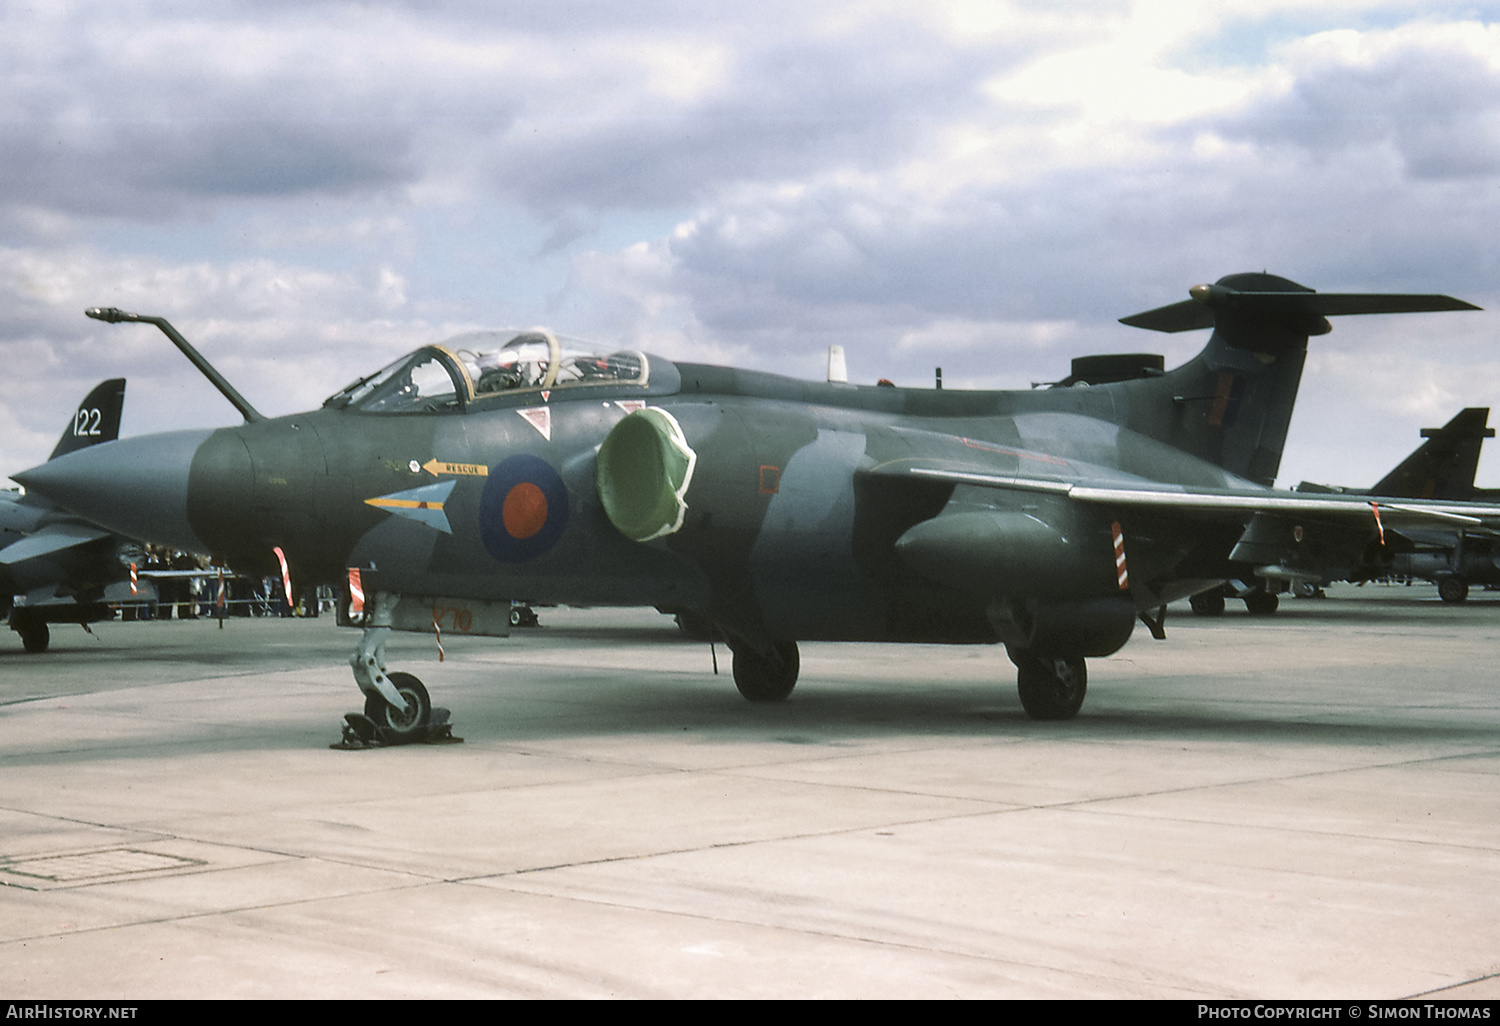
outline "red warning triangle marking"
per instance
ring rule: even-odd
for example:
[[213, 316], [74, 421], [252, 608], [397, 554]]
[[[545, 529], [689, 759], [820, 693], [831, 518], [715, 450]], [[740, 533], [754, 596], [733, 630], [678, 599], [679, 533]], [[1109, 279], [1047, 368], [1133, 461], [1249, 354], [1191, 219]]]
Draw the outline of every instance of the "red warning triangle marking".
[[633, 413], [645, 408], [647, 404], [644, 400], [619, 400], [614, 404], [627, 414]]
[[537, 430], [546, 440], [551, 441], [551, 414], [550, 407], [535, 407], [515, 411]]

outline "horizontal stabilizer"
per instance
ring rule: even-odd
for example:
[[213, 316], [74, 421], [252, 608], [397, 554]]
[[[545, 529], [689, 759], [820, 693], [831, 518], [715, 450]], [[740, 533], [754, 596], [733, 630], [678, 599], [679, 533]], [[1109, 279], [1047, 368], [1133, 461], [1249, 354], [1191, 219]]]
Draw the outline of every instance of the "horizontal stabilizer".
[[1192, 299], [1119, 319], [1125, 325], [1169, 333], [1214, 327], [1218, 318], [1227, 315], [1244, 320], [1286, 321], [1345, 315], [1431, 312], [1481, 309], [1473, 304], [1448, 296], [1433, 294], [1323, 293], [1308, 291], [1244, 291], [1221, 284], [1194, 286], [1190, 291]]
[[28, 560], [107, 537], [109, 532], [80, 522], [68, 521], [51, 524], [20, 540], [0, 550], [0, 565], [13, 566]]

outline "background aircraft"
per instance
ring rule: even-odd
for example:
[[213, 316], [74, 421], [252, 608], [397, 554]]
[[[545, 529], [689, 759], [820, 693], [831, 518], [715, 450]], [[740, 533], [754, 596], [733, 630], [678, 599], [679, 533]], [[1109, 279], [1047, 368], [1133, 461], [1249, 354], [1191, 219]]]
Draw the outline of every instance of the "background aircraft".
[[1139, 619], [1162, 638], [1165, 606], [1232, 577], [1231, 555], [1256, 513], [1318, 518], [1373, 537], [1384, 525], [1500, 522], [1500, 507], [1431, 501], [1371, 502], [1360, 496], [1272, 491], [1310, 337], [1330, 331], [1329, 315], [1475, 309], [1448, 296], [1320, 294], [1272, 274], [1237, 274], [1190, 290], [1191, 299], [1122, 320], [1161, 332], [1213, 328], [1204, 351], [1174, 371], [1089, 387], [997, 392], [867, 387], [665, 360], [632, 350], [592, 351], [543, 332], [472, 334], [421, 349], [351, 384], [310, 413], [265, 419], [161, 318], [92, 309], [95, 319], [156, 323], [240, 411], [245, 424], [213, 431], [185, 431], [121, 440], [107, 457], [86, 450], [16, 475], [23, 484], [115, 529], [221, 558], [241, 569], [307, 582], [341, 581], [364, 631], [352, 662], [370, 716], [394, 733], [420, 733], [431, 718], [429, 697], [416, 677], [386, 672], [382, 646], [390, 628], [496, 633], [516, 594], [541, 603], [638, 605], [692, 610], [711, 620], [732, 649], [735, 685], [753, 702], [785, 699], [797, 681], [799, 639], [1004, 644], [1016, 668], [1021, 703], [1031, 717], [1059, 720], [1077, 714], [1086, 693], [1086, 659], [1118, 651]]
[[[1435, 582], [1444, 602], [1461, 602], [1466, 598], [1471, 584], [1500, 585], [1500, 552], [1492, 533], [1482, 528], [1414, 527], [1386, 532], [1384, 544], [1366, 548], [1356, 561], [1328, 570], [1325, 579], [1361, 582], [1386, 577], [1419, 578]], [[1440, 428], [1422, 430], [1428, 441], [1365, 494], [1492, 502], [1500, 497], [1500, 490], [1475, 488], [1474, 482], [1483, 441], [1496, 435], [1487, 425], [1489, 408], [1466, 408]], [[1297, 490], [1310, 493], [1349, 492], [1354, 490], [1302, 482]]]
[[[1467, 592], [1466, 580], [1500, 579], [1500, 570], [1491, 561], [1487, 536], [1448, 526], [1387, 527], [1371, 537], [1361, 530], [1351, 534], [1344, 526], [1257, 513], [1231, 556], [1241, 566], [1222, 589], [1211, 589], [1193, 596], [1190, 605], [1196, 615], [1213, 616], [1223, 614], [1226, 598], [1241, 598], [1252, 614], [1269, 615], [1276, 611], [1278, 591], [1301, 588], [1311, 591], [1336, 580], [1359, 582], [1388, 577], [1419, 577], [1438, 582], [1444, 599], [1458, 602]], [[1380, 481], [1368, 488], [1358, 489], [1303, 482], [1295, 489], [1302, 494], [1342, 494], [1389, 499], [1438, 499], [1494, 501], [1497, 493], [1473, 487], [1483, 440], [1495, 433], [1486, 426], [1489, 408], [1467, 408], [1441, 427], [1421, 431], [1426, 441]]]
[[[141, 563], [141, 546], [68, 512], [41, 497], [0, 491], [0, 600], [10, 628], [19, 634], [27, 652], [44, 652], [50, 641], [49, 623], [91, 623], [114, 616], [106, 601], [106, 588], [118, 582], [125, 585], [113, 599], [128, 596], [129, 563]], [[85, 448], [110, 442], [118, 437], [126, 380], [113, 378], [95, 387], [77, 408], [49, 459], [55, 459]]]

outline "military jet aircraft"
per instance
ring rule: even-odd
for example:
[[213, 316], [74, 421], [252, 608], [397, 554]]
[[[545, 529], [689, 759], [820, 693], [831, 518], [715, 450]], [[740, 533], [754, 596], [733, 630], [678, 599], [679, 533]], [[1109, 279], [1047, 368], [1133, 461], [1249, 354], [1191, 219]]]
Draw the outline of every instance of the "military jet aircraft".
[[1002, 643], [1016, 666], [1021, 705], [1034, 719], [1072, 718], [1086, 697], [1086, 658], [1108, 656], [1125, 644], [1138, 618], [1161, 638], [1166, 604], [1218, 585], [1233, 572], [1228, 556], [1257, 512], [1361, 526], [1372, 535], [1392, 523], [1500, 523], [1500, 506], [1273, 491], [1309, 337], [1330, 331], [1329, 315], [1477, 309], [1445, 295], [1322, 294], [1272, 274], [1248, 273], [1191, 288], [1190, 299], [1122, 320], [1161, 332], [1213, 328], [1204, 351], [1174, 371], [1094, 386], [1013, 392], [868, 387], [666, 360], [634, 349], [591, 350], [546, 332], [477, 333], [426, 346], [340, 390], [315, 411], [270, 419], [259, 413], [162, 318], [94, 308], [92, 318], [157, 324], [238, 409], [246, 423], [211, 431], [184, 431], [120, 440], [108, 456], [83, 451], [15, 476], [29, 488], [116, 529], [301, 582], [339, 581], [365, 629], [351, 661], [370, 716], [396, 735], [424, 731], [432, 706], [422, 682], [384, 666], [383, 643], [391, 628], [498, 633], [513, 596], [546, 603], [689, 609], [712, 621], [732, 650], [735, 685], [751, 701], [785, 700], [799, 676], [799, 641]]
[[[1192, 596], [1191, 607], [1196, 616], [1216, 616], [1224, 613], [1226, 597], [1242, 598], [1253, 615], [1269, 615], [1277, 611], [1278, 592], [1299, 587], [1309, 592], [1337, 580], [1360, 582], [1388, 576], [1415, 576], [1444, 581], [1458, 575], [1451, 557], [1462, 550], [1466, 532], [1445, 525], [1384, 530], [1373, 537], [1343, 525], [1304, 523], [1300, 535], [1272, 514], [1257, 514], [1230, 556], [1242, 567], [1222, 589], [1211, 589]], [[1373, 486], [1361, 489], [1302, 482], [1295, 491], [1313, 494], [1353, 494], [1382, 499], [1441, 499], [1494, 501], [1500, 494], [1475, 489], [1473, 484], [1483, 440], [1495, 433], [1486, 426], [1488, 408], [1471, 408], [1462, 411], [1441, 428], [1423, 429], [1424, 443]], [[1488, 550], [1482, 539], [1472, 539], [1468, 570], [1482, 580], [1485, 576]], [[1459, 581], [1442, 584], [1445, 597], [1453, 602], [1452, 591]]]
[[[1492, 533], [1484, 529], [1419, 526], [1386, 533], [1383, 544], [1368, 546], [1358, 552], [1324, 553], [1319, 571], [1325, 580], [1365, 581], [1385, 577], [1421, 578], [1437, 583], [1440, 597], [1447, 602], [1463, 602], [1471, 584], [1500, 585], [1500, 546]], [[1500, 498], [1500, 490], [1476, 488], [1474, 484], [1482, 443], [1496, 434], [1487, 424], [1489, 408], [1465, 408], [1442, 427], [1421, 430], [1426, 442], [1380, 482], [1365, 491], [1366, 495], [1493, 502]], [[1325, 494], [1332, 492], [1347, 493], [1356, 490], [1304, 482], [1296, 486], [1299, 492]]]
[[[114, 615], [105, 603], [107, 587], [125, 581], [131, 559], [138, 559], [140, 546], [61, 509], [41, 497], [0, 491], [0, 610], [29, 653], [45, 651], [50, 641], [49, 623], [93, 623]], [[126, 380], [113, 378], [95, 387], [78, 406], [49, 458], [53, 460], [84, 448], [112, 441], [118, 437]]]

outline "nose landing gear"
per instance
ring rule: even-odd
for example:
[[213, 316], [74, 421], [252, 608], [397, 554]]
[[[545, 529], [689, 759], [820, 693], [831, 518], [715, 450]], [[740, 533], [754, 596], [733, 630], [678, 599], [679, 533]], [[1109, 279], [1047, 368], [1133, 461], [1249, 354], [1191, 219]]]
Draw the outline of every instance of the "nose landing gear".
[[364, 712], [346, 714], [341, 741], [329, 747], [348, 750], [416, 743], [457, 743], [463, 740], [453, 736], [449, 710], [432, 706], [426, 687], [416, 676], [402, 672], [387, 672], [383, 649], [391, 630], [392, 615], [400, 596], [379, 593], [369, 623], [362, 632], [360, 642], [350, 662], [357, 683], [365, 697]]

